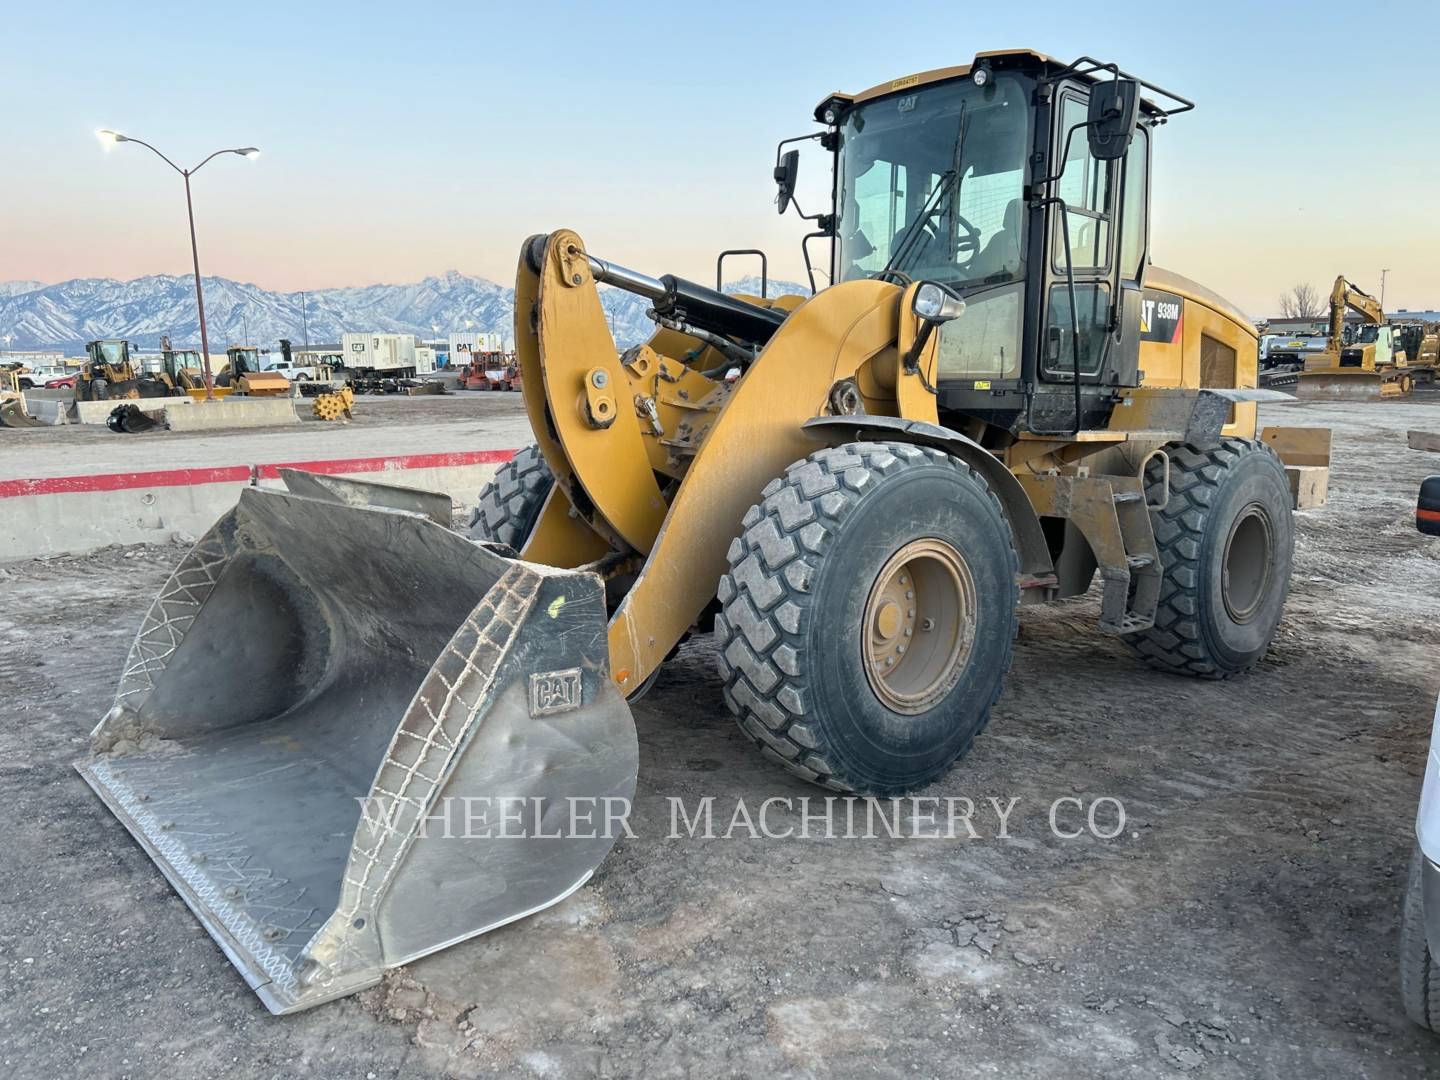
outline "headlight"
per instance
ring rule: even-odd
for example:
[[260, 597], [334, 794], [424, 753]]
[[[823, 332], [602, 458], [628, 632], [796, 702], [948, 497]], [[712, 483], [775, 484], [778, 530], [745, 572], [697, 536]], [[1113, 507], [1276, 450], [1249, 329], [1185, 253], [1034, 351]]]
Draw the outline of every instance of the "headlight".
[[959, 316], [965, 309], [964, 301], [947, 288], [935, 282], [922, 282], [916, 290], [912, 304], [912, 310], [917, 317], [928, 322], [946, 322]]

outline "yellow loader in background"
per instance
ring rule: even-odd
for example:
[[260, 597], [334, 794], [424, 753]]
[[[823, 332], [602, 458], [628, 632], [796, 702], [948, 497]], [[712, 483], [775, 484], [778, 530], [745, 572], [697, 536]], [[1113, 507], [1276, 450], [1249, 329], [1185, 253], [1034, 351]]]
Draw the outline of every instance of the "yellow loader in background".
[[[832, 205], [806, 218], [829, 247], [830, 285], [807, 299], [734, 296], [673, 276], [654, 277], [616, 265], [567, 228], [526, 240], [516, 269], [515, 338], [534, 439], [482, 494], [469, 539], [423, 493], [291, 472], [284, 492], [251, 488], [184, 559], [146, 617], [81, 773], [149, 853], [271, 1010], [288, 1013], [363, 988], [389, 968], [553, 904], [584, 883], [620, 834], [639, 765], [631, 702], [688, 634], [714, 632], [730, 710], [767, 759], [833, 792], [885, 795], [916, 789], [945, 774], [985, 726], [1012, 659], [1018, 605], [1082, 594], [1100, 576], [1099, 626], [1161, 671], [1222, 679], [1250, 669], [1266, 651], [1286, 599], [1294, 534], [1285, 465], [1257, 434], [1256, 402], [1288, 398], [1256, 387], [1256, 336], [1243, 314], [1208, 289], [1149, 265], [1150, 141], [1161, 124], [1192, 104], [1106, 64], [1008, 50], [821, 102], [812, 136], [833, 167]], [[601, 283], [647, 297], [658, 329], [646, 343], [617, 352], [597, 290]], [[780, 210], [793, 206], [799, 154], [786, 140], [776, 152]]]

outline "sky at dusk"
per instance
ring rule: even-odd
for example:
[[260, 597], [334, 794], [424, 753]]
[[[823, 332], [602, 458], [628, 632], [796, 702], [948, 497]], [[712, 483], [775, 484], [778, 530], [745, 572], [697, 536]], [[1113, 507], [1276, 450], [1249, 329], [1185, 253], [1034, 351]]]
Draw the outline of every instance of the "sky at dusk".
[[[716, 251], [736, 246], [768, 249], [772, 275], [800, 280], [802, 221], [775, 216], [770, 171], [777, 139], [813, 131], [812, 107], [831, 90], [857, 90], [919, 70], [966, 62], [979, 50], [1023, 46], [1061, 57], [1094, 54], [1198, 101], [1157, 134], [1153, 243], [1155, 262], [1198, 279], [1255, 315], [1275, 314], [1278, 294], [1300, 280], [1327, 289], [1337, 272], [1375, 292], [1387, 267], [1387, 308], [1440, 308], [1440, 134], [1435, 98], [1440, 3], [1350, 5], [1213, 2], [1207, 5], [892, 3], [665, 5], [541, 3], [15, 4], [0, 23], [6, 153], [0, 173], [0, 280], [188, 273], [190, 256], [181, 180], [139, 146], [102, 147], [93, 132], [106, 126], [151, 142], [184, 165], [220, 147], [260, 146], [260, 158], [219, 157], [193, 179], [203, 271], [282, 290], [416, 280], [451, 268], [508, 283], [523, 238], [564, 225], [580, 232], [592, 251], [640, 270], [711, 279]], [[818, 152], [802, 162], [802, 203], [818, 207], [829, 183]]]

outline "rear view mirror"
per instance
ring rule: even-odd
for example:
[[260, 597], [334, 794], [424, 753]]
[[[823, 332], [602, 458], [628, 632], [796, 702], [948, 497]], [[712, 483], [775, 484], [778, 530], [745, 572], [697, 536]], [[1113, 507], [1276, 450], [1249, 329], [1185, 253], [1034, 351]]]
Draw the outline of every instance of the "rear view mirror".
[[1415, 522], [1418, 532], [1429, 535], [1440, 535], [1440, 475], [1433, 475], [1424, 479], [1420, 486], [1415, 514]]
[[1118, 78], [1094, 86], [1091, 91], [1087, 121], [1087, 131], [1090, 153], [1096, 160], [1115, 160], [1124, 156], [1132, 140], [1138, 119], [1140, 95], [1138, 81]]
[[774, 170], [774, 177], [778, 190], [776, 199], [777, 211], [783, 215], [791, 203], [795, 189], [798, 175], [799, 150], [791, 150], [783, 154]]

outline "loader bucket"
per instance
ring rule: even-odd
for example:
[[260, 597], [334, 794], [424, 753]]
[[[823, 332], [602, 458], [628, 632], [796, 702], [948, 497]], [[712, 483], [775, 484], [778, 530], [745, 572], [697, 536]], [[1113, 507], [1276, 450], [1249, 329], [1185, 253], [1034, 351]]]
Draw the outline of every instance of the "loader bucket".
[[603, 587], [594, 573], [551, 569], [501, 557], [410, 509], [356, 504], [354, 492], [296, 483], [306, 494], [251, 488], [183, 559], [148, 612], [128, 657], [113, 706], [92, 734], [91, 754], [76, 767], [155, 862], [272, 1013], [304, 1009], [376, 983], [384, 970], [550, 906], [583, 884], [611, 848], [634, 788], [637, 766], [636, 733], [628, 707], [609, 676]]
[[15, 428], [48, 426], [44, 421], [30, 416], [26, 410], [24, 400], [18, 396], [0, 399], [0, 427], [10, 427]]

